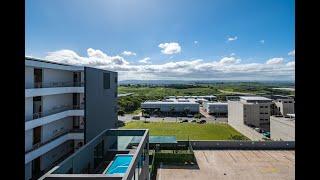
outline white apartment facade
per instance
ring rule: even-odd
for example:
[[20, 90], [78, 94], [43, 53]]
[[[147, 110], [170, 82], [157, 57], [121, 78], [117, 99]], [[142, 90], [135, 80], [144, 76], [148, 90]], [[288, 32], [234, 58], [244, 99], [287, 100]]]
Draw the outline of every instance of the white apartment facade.
[[241, 96], [239, 101], [235, 101], [229, 100], [228, 103], [228, 123], [237, 125], [238, 124], [244, 124], [248, 126], [257, 127], [267, 131], [269, 131], [270, 127], [270, 114], [271, 112], [270, 108], [271, 106], [272, 100], [264, 97], [246, 96], [242, 97]]
[[55, 163], [72, 153], [83, 145], [84, 113], [84, 67], [72, 66], [47, 62], [31, 58], [26, 58], [25, 63], [25, 179], [35, 178], [43, 172], [50, 168]]
[[[70, 155], [102, 131], [106, 129], [116, 128], [117, 112], [116, 106], [117, 102], [117, 73], [109, 71], [87, 67], [69, 65], [45, 61], [26, 57], [25, 60], [25, 179], [33, 179], [38, 177]], [[96, 106], [97, 103], [102, 106]]]

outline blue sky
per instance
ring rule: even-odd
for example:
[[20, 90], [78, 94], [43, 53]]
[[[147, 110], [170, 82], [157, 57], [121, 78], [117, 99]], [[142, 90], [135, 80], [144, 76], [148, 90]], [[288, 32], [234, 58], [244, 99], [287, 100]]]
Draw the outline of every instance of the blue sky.
[[[294, 53], [295, 45], [295, 16], [293, 0], [185, 0], [93, 0], [89, 1], [79, 0], [57, 0], [53, 1], [27, 0], [26, 5], [26, 55], [36, 57], [73, 64], [90, 65], [108, 69], [118, 71], [121, 79], [177, 79], [181, 78], [190, 79], [249, 79], [253, 78], [273, 80], [294, 79]], [[248, 67], [254, 68], [254, 64], [258, 64], [262, 71], [255, 74], [248, 71]], [[162, 68], [173, 68], [171, 72], [158, 70]], [[210, 68], [206, 68], [206, 73], [198, 69], [205, 66]], [[271, 65], [266, 70], [263, 66], [265, 63]], [[136, 73], [142, 76], [131, 76]], [[190, 66], [198, 68], [193, 70]], [[277, 69], [282, 72], [275, 73]], [[130, 53], [122, 53], [126, 50]], [[177, 71], [177, 67], [183, 68]], [[262, 73], [268, 71], [266, 75]]]

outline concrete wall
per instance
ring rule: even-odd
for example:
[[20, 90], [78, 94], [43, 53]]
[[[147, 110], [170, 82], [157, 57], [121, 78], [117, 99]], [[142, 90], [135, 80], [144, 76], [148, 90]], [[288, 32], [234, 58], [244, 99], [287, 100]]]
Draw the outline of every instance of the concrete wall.
[[71, 71], [62, 70], [52, 69], [43, 69], [43, 81], [44, 83], [59, 82], [73, 82], [73, 72]]
[[271, 139], [276, 140], [291, 141], [295, 141], [295, 125], [293, 121], [284, 120], [287, 118], [283, 118], [281, 117], [279, 118], [272, 116], [270, 118], [270, 129]]
[[[198, 149], [248, 149], [257, 150], [262, 149], [260, 150], [277, 149], [281, 150], [294, 149], [295, 147], [295, 142], [293, 141], [213, 141], [199, 140], [197, 141], [190, 141], [191, 144], [193, 149], [197, 150]], [[185, 141], [178, 141], [178, 143], [181, 142], [181, 143], [185, 143]]]
[[25, 88], [29, 88], [34, 87], [34, 68], [32, 67], [25, 67]]
[[32, 117], [33, 113], [33, 98], [31, 97], [27, 98], [25, 98], [25, 120], [30, 119]]
[[30, 163], [25, 164], [25, 180], [29, 180], [32, 176], [32, 162], [28, 162]]
[[25, 151], [29, 150], [31, 149], [33, 145], [32, 146], [33, 142], [33, 129], [25, 131]]
[[67, 130], [69, 130], [73, 128], [73, 124], [72, 117], [68, 117], [43, 125], [42, 128], [42, 139], [41, 137], [42, 142], [48, 141], [49, 140], [56, 135]]
[[279, 107], [280, 109], [280, 114], [284, 116], [286, 116], [288, 114], [293, 114], [295, 113], [294, 104], [294, 100], [292, 99], [283, 99], [275, 101], [275, 105], [279, 112]]
[[68, 153], [73, 150], [73, 146], [71, 146], [72, 144], [72, 140], [70, 140], [53, 149], [45, 154], [41, 156], [41, 170], [43, 170], [47, 168], [53, 164], [51, 163], [53, 163], [58, 160], [62, 157]]
[[238, 101], [228, 101], [228, 123], [231, 124], [244, 124], [244, 119], [243, 108], [243, 104]]
[[[85, 125], [85, 141], [87, 142], [89, 141], [101, 132], [106, 129], [115, 128], [117, 119], [117, 96], [116, 98], [117, 90], [117, 83], [115, 83], [115, 79], [118, 73], [109, 71], [87, 67], [85, 67], [85, 98], [86, 96], [85, 105], [85, 118], [86, 116]], [[103, 81], [104, 73], [110, 73], [110, 89], [104, 89], [104, 83]]]

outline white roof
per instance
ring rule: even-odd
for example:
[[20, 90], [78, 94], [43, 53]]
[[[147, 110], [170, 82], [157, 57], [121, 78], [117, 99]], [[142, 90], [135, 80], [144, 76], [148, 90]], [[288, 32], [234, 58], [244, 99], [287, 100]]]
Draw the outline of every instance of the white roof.
[[182, 102], [174, 101], [170, 102], [160, 101], [147, 101], [142, 103], [143, 104], [173, 104], [171, 105], [178, 104], [193, 104], [200, 105], [198, 103], [194, 102], [189, 102], [191, 101], [187, 102]]
[[271, 101], [271, 99], [265, 97], [257, 96], [241, 96], [240, 98], [244, 100], [257, 100], [255, 101], [266, 100]]
[[209, 102], [206, 104], [211, 105], [228, 105], [228, 103], [226, 102]]

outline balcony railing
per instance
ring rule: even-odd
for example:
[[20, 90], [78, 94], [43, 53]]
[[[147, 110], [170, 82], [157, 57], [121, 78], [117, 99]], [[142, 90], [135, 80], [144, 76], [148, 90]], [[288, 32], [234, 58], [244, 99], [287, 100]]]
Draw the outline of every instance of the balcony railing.
[[26, 122], [29, 121], [40, 118], [46, 116], [47, 116], [58, 113], [69, 110], [80, 110], [84, 109], [84, 104], [80, 104], [82, 105], [69, 105], [57, 106], [47, 111], [43, 112], [39, 112], [35, 113], [30, 116], [29, 116], [26, 118]]
[[37, 143], [32, 146], [32, 148], [26, 151], [25, 150], [25, 154], [26, 154], [39, 148], [59, 138], [60, 137], [65, 135], [69, 133], [80, 133], [84, 132], [84, 129], [68, 129], [60, 131], [50, 138], [49, 140], [42, 142]]
[[26, 89], [39, 88], [45, 88], [62, 87], [82, 87], [84, 86], [84, 82], [76, 82], [71, 81], [67, 82], [39, 82], [35, 83], [32, 85], [28, 85], [27, 84]]

